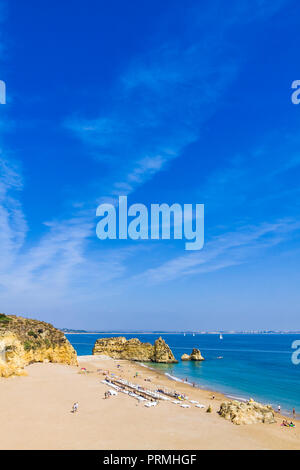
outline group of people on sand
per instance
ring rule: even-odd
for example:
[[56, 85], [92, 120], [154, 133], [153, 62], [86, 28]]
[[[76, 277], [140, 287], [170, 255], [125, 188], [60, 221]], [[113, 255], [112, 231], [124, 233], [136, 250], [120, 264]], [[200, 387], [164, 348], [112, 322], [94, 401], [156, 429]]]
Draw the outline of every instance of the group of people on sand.
[[281, 426], [288, 427], [295, 427], [295, 424], [291, 421], [289, 424], [287, 420], [283, 420]]
[[[288, 421], [284, 419], [281, 424], [281, 426], [290, 427], [295, 427], [295, 424], [291, 421], [289, 424]], [[292, 414], [294, 419], [296, 418], [296, 411], [294, 407], [292, 410]], [[278, 409], [277, 410], [280, 415], [281, 412], [281, 407], [282, 406], [278, 405]]]
[[[286, 419], [284, 419], [281, 424], [281, 426], [288, 427], [295, 427], [295, 425], [291, 420], [290, 424]], [[296, 417], [296, 413], [295, 408], [293, 408], [292, 413], [294, 418]], [[282, 406], [278, 405], [278, 413], [281, 413], [281, 407]]]

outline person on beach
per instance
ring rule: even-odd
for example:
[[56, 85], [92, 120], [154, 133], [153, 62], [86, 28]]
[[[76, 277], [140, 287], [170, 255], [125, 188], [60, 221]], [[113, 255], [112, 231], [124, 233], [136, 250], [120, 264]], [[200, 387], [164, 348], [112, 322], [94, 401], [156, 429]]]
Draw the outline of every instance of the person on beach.
[[78, 411], [78, 402], [75, 402], [73, 405], [72, 412], [75, 413]]
[[292, 412], [294, 419], [296, 415], [295, 408], [293, 408]]
[[278, 405], [278, 413], [282, 412], [281, 411], [281, 407], [282, 406]]

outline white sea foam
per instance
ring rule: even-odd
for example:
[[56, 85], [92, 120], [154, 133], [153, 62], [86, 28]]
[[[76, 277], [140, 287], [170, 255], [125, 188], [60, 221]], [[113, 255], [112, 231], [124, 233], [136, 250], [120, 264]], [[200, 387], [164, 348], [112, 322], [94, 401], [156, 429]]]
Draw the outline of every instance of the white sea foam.
[[183, 380], [171, 375], [172, 374], [166, 373], [165, 374], [166, 376], [172, 380], [179, 382], [184, 382]]
[[184, 380], [172, 375], [168, 373], [165, 373], [166, 376], [172, 380], [182, 383], [183, 383], [190, 385], [194, 385], [190, 382], [188, 382]]
[[243, 402], [247, 402], [248, 400], [246, 398], [242, 397], [240, 397], [232, 395], [226, 395], [227, 397], [232, 399], [235, 400]]

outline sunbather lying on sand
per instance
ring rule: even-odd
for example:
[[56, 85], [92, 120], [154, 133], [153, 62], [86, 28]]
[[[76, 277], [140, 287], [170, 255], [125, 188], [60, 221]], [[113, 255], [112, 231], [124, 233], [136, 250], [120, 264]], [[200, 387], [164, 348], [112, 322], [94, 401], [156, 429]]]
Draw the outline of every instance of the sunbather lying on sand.
[[288, 424], [287, 420], [283, 420], [281, 426], [288, 427], [295, 427], [295, 425], [292, 421], [289, 423]]

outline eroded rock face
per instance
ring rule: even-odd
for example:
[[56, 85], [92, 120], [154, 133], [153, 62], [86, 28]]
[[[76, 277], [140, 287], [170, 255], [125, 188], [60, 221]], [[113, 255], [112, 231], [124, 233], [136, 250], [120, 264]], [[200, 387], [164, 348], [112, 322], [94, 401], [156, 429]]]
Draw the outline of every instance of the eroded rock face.
[[171, 350], [162, 338], [157, 339], [153, 346], [149, 343], [143, 343], [136, 338], [128, 340], [124, 337], [115, 337], [111, 338], [99, 338], [94, 345], [93, 352], [94, 355], [106, 355], [115, 359], [123, 359], [135, 361], [169, 363], [177, 362]]
[[181, 358], [182, 361], [186, 361], [190, 360], [193, 361], [203, 361], [205, 360], [201, 353], [199, 349], [194, 348], [192, 351], [191, 355], [185, 354], [182, 355]]
[[222, 403], [220, 407], [219, 414], [226, 419], [237, 425], [245, 424], [249, 424], [262, 423], [271, 424], [275, 422], [274, 412], [271, 406], [261, 404], [252, 400], [245, 403], [237, 401], [231, 401]]
[[0, 377], [8, 377], [12, 375], [27, 375], [23, 368], [28, 364], [36, 362], [52, 362], [63, 363], [71, 365], [77, 365], [77, 355], [74, 349], [61, 331], [56, 329], [50, 324], [35, 320], [9, 315], [0, 314]]

